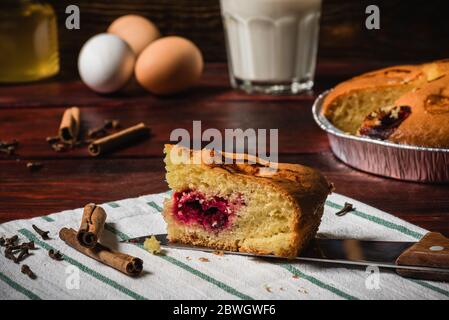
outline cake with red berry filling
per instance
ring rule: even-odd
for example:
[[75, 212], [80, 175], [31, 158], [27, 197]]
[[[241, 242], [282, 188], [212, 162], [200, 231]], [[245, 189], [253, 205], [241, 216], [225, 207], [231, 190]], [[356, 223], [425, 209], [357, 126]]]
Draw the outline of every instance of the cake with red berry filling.
[[[166, 180], [173, 191], [172, 197], [164, 203], [164, 218], [167, 224], [169, 241], [214, 248], [220, 250], [226, 250], [260, 254], [271, 254], [284, 257], [295, 257], [316, 234], [320, 224], [325, 200], [332, 187], [318, 171], [301, 165], [279, 163], [274, 166], [263, 160], [245, 155], [221, 153], [211, 150], [194, 151], [179, 146], [165, 145]], [[253, 160], [253, 163], [237, 163], [237, 159]], [[222, 159], [222, 164], [212, 163], [218, 156]]]

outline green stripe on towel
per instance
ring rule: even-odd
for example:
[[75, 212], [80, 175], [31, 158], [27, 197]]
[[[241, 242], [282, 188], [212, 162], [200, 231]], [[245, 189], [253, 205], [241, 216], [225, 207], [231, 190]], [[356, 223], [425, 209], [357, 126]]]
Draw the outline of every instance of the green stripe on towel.
[[336, 288], [328, 284], [327, 284], [316, 278], [306, 274], [301, 271], [293, 266], [289, 264], [283, 264], [280, 266], [295, 275], [310, 282], [315, 285], [321, 288], [329, 291], [345, 299], [350, 300], [359, 300], [359, 299]]
[[[363, 212], [356, 210], [350, 212], [350, 214], [353, 214], [359, 217], [370, 221], [388, 228], [394, 230], [395, 230], [419, 240], [423, 237], [423, 235], [408, 228], [402, 225], [397, 224], [383, 219]], [[327, 199], [326, 205], [332, 208], [336, 209], [341, 210], [344, 206], [338, 204]]]
[[53, 222], [56, 221], [52, 218], [48, 216], [41, 216], [42, 219], [47, 222]]
[[160, 213], [164, 210], [163, 209], [153, 201], [148, 202], [146, 203], [151, 207], [155, 209]]
[[5, 275], [1, 272], [0, 273], [0, 279], [13, 288], [17, 291], [23, 294], [32, 300], [41, 300], [41, 298], [35, 294], [14, 281]]
[[[77, 267], [82, 271], [100, 281], [116, 289], [122, 293], [131, 297], [137, 300], [146, 300], [146, 298], [123, 286], [111, 279], [91, 269], [72, 258], [64, 254], [64, 261], [65, 261]], [[37, 244], [43, 248], [48, 251], [52, 249], [56, 251], [56, 249], [44, 242], [40, 240], [30, 231], [26, 229], [22, 229], [18, 231], [30, 241], [34, 241]]]
[[110, 202], [106, 204], [112, 208], [116, 208], [120, 207], [120, 205], [114, 202]]
[[411, 281], [416, 283], [424, 287], [432, 290], [446, 296], [447, 297], [449, 297], [449, 291], [443, 289], [435, 286], [427, 282], [426, 282], [419, 280], [411, 280]]
[[[244, 300], [253, 300], [253, 298], [249, 296], [244, 294], [224, 283], [211, 277], [172, 257], [167, 256], [163, 255], [155, 255], [177, 266], [210, 283], [215, 285], [226, 292]], [[131, 238], [122, 232], [117, 230], [108, 224], [105, 224], [105, 229], [109, 231], [118, 236], [122, 240], [126, 240]], [[137, 246], [146, 251], [142, 244]]]

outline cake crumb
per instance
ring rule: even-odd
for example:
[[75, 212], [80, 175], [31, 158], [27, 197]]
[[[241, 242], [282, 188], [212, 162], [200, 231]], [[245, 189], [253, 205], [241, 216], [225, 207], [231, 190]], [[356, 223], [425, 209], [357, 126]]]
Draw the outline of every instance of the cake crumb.
[[292, 278], [294, 279], [298, 279], [301, 278], [297, 275], [293, 275]]
[[190, 258], [192, 257], [188, 256], [187, 255], [186, 260], [190, 261], [192, 259]]
[[224, 256], [224, 251], [220, 250], [217, 250], [212, 253], [219, 256]]
[[266, 284], [265, 283], [264, 287], [267, 292], [271, 293], [272, 291], [271, 287], [270, 287]]
[[305, 288], [301, 288], [297, 290], [299, 291], [298, 292], [306, 294], [308, 294], [308, 292]]
[[200, 256], [199, 261], [204, 262], [209, 262], [209, 259], [202, 257], [201, 258]]
[[161, 249], [160, 242], [156, 239], [154, 235], [149, 238], [146, 238], [146, 239], [143, 246], [144, 246], [145, 249], [152, 254], [156, 255], [161, 253]]

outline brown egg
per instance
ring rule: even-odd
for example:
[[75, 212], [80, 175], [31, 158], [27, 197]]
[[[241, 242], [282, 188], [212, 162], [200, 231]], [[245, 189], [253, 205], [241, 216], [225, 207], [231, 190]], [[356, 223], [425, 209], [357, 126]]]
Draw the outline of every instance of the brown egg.
[[107, 30], [108, 33], [115, 34], [128, 43], [136, 55], [138, 55], [152, 42], [160, 37], [160, 33], [157, 27], [150, 21], [144, 17], [137, 15], [125, 15], [114, 20]]
[[135, 67], [135, 76], [140, 85], [149, 91], [156, 94], [161, 95], [171, 94], [180, 92], [190, 87], [197, 82], [201, 75], [203, 70], [203, 59], [200, 51], [195, 44], [185, 38], [173, 36], [162, 38], [157, 40], [151, 44], [142, 52], [137, 61]]

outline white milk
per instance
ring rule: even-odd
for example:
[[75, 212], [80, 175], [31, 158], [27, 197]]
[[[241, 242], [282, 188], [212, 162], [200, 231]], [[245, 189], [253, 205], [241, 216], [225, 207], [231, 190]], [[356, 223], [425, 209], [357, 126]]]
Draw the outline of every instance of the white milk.
[[221, 7], [227, 40], [228, 58], [230, 65], [231, 81], [265, 85], [291, 86], [295, 84], [303, 89], [310, 89], [313, 85], [319, 34], [319, 22], [321, 11], [321, 0], [221, 0]]

